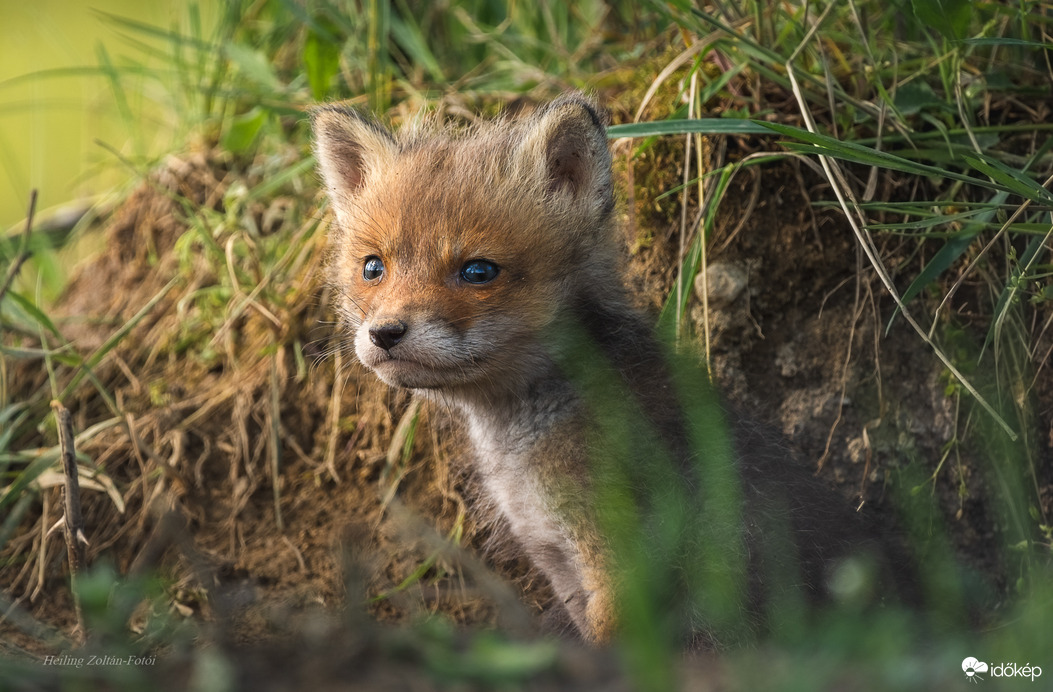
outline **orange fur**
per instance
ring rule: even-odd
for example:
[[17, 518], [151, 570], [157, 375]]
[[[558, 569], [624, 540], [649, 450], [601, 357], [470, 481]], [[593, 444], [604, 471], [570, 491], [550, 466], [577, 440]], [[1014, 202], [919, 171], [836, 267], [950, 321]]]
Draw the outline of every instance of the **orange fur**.
[[[613, 206], [610, 163], [603, 122], [595, 105], [580, 95], [568, 95], [520, 121], [498, 120], [455, 133], [426, 123], [393, 135], [359, 113], [329, 105], [313, 112], [317, 156], [336, 219], [332, 238], [331, 283], [343, 298], [339, 308], [354, 337], [358, 358], [389, 385], [411, 388], [459, 409], [472, 439], [483, 488], [509, 522], [513, 533], [533, 562], [547, 575], [581, 633], [593, 642], [607, 640], [617, 628], [609, 558], [590, 508], [587, 435], [590, 423], [580, 396], [557, 365], [565, 328], [596, 303], [633, 328], [636, 320], [625, 297], [611, 217]], [[476, 284], [465, 279], [465, 268], [481, 260], [483, 271], [496, 266], [496, 277]]]

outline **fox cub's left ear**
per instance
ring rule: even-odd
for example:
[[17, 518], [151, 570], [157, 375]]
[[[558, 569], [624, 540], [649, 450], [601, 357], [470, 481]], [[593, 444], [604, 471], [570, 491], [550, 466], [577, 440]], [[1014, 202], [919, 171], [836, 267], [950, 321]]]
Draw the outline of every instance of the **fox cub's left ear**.
[[311, 119], [314, 136], [314, 152], [333, 207], [339, 221], [346, 219], [348, 203], [365, 184], [379, 175], [393, 162], [398, 150], [398, 146], [391, 134], [380, 125], [353, 109], [336, 106], [324, 106], [311, 111]]
[[611, 160], [606, 137], [606, 115], [582, 94], [569, 94], [554, 101], [534, 115], [526, 125], [526, 130], [517, 151], [520, 166], [531, 175], [540, 177], [552, 197], [579, 209], [584, 204], [588, 214], [608, 214], [613, 207], [613, 195], [611, 178]]

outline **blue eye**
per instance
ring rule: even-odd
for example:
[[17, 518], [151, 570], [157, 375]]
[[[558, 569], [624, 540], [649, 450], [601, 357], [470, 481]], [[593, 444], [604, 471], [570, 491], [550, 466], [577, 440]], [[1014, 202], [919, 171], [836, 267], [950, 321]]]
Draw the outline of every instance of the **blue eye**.
[[383, 262], [378, 256], [368, 256], [364, 262], [362, 275], [364, 279], [368, 281], [378, 279], [382, 277], [385, 271], [385, 267]]
[[499, 267], [494, 263], [484, 260], [472, 260], [464, 264], [460, 272], [460, 276], [466, 283], [473, 284], [483, 284], [492, 281], [499, 274]]

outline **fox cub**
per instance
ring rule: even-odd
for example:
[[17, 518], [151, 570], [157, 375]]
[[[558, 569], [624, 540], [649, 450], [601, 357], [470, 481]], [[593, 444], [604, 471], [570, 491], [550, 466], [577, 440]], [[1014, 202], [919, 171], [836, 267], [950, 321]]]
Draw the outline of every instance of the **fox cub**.
[[[690, 466], [696, 454], [664, 352], [649, 323], [633, 309], [622, 280], [622, 253], [615, 227], [611, 164], [603, 115], [588, 98], [571, 93], [525, 117], [481, 123], [459, 132], [419, 126], [394, 134], [355, 110], [331, 105], [312, 112], [316, 156], [335, 216], [330, 274], [343, 320], [353, 332], [356, 357], [388, 385], [410, 389], [453, 409], [463, 421], [473, 446], [475, 471], [490, 502], [502, 513], [520, 547], [545, 576], [582, 637], [595, 643], [609, 640], [619, 629], [620, 564], [597, 505], [596, 471], [606, 453], [635, 455], [630, 464], [660, 452], [680, 462], [684, 487], [696, 487]], [[618, 391], [631, 401], [650, 442], [615, 452], [603, 414], [604, 397], [619, 398]], [[741, 474], [746, 495], [764, 496], [781, 482], [761, 465], [748, 464]], [[751, 560], [750, 536], [762, 525], [752, 513], [742, 519], [741, 559]], [[805, 499], [796, 493], [783, 509], [791, 513]], [[586, 390], [588, 382], [599, 382], [601, 395]], [[593, 369], [581, 359], [601, 361]]]

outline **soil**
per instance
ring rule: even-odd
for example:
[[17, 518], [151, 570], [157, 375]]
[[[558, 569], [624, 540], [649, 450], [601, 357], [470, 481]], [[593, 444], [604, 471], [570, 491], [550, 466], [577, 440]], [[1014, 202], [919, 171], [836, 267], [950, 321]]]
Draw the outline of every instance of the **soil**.
[[[499, 527], [472, 504], [463, 437], [444, 411], [414, 405], [406, 394], [388, 389], [344, 354], [321, 279], [324, 237], [316, 228], [318, 196], [290, 194], [242, 208], [262, 234], [299, 234], [303, 244], [246, 310], [211, 323], [200, 300], [204, 290], [223, 281], [222, 266], [179, 247], [196, 215], [232, 213], [231, 189], [248, 173], [209, 151], [170, 159], [108, 219], [106, 252], [80, 271], [59, 307], [64, 333], [88, 354], [159, 294], [158, 301], [95, 370], [96, 381], [115, 393], [120, 422], [94, 436], [80, 449], [111, 479], [123, 498], [124, 511], [104, 492], [84, 492], [90, 559], [128, 575], [161, 572], [168, 612], [137, 612], [133, 622], [183, 620], [208, 624], [217, 645], [244, 652], [231, 675], [254, 689], [278, 689], [280, 680], [310, 681], [327, 690], [353, 673], [363, 689], [386, 689], [433, 667], [425, 653], [430, 645], [463, 656], [468, 645], [460, 629], [432, 635], [390, 626], [439, 612], [458, 625], [492, 625], [523, 638], [538, 629], [551, 598], [543, 579], [514, 556], [488, 550]], [[696, 290], [689, 319], [699, 334], [709, 332], [713, 376], [735, 408], [778, 429], [822, 479], [854, 505], [891, 521], [895, 498], [921, 486], [960, 559], [1003, 595], [1012, 570], [1002, 546], [1014, 533], [999, 511], [989, 455], [977, 438], [997, 434], [983, 413], [953, 387], [932, 349], [900, 317], [885, 331], [895, 306], [868, 266], [840, 212], [813, 204], [831, 197], [821, 180], [802, 164], [787, 161], [742, 170], [722, 198], [707, 260], [708, 315]], [[652, 191], [677, 186], [683, 142], [660, 143], [630, 164], [623, 144], [617, 150], [630, 281], [644, 306], [655, 311], [672, 289], [679, 249], [680, 210], [673, 197], [656, 203]], [[61, 539], [41, 537], [59, 514], [60, 490], [47, 488], [4, 548], [0, 584], [22, 613], [67, 638], [75, 624]], [[1036, 379], [1030, 393], [1035, 474], [1029, 491], [1046, 523], [1053, 512], [1053, 387], [1049, 376]], [[570, 643], [547, 656], [560, 662], [530, 689], [627, 689], [605, 652], [586, 652]], [[975, 348], [987, 328], [984, 287], [967, 284], [941, 329]], [[95, 387], [82, 385], [67, 402], [80, 432], [114, 415]], [[8, 619], [2, 626], [9, 651], [38, 659], [56, 648]], [[179, 689], [201, 664], [188, 645], [174, 644], [164, 663], [170, 689]], [[878, 239], [902, 289], [921, 261], [890, 239]], [[33, 392], [48, 382], [39, 365], [11, 373], [9, 390]], [[731, 139], [720, 150], [727, 161], [746, 156], [758, 143]], [[24, 690], [52, 684], [36, 673], [26, 675]], [[713, 664], [705, 683], [720, 688], [719, 664]], [[922, 297], [920, 312], [931, 312], [933, 299]]]

